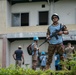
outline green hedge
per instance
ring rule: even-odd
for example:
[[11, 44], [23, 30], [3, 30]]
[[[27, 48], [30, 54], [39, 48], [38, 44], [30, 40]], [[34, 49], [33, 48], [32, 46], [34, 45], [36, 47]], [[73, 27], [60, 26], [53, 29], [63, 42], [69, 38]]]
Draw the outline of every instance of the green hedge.
[[62, 63], [62, 62], [60, 63], [66, 65], [66, 67], [71, 66], [71, 70], [69, 71], [58, 71], [46, 70], [47, 71], [37, 70], [35, 71], [31, 69], [26, 68], [28, 69], [20, 68], [16, 68], [12, 65], [11, 65], [7, 68], [0, 68], [0, 75], [76, 75], [76, 54], [74, 54], [74, 59], [70, 60], [68, 60]]
[[0, 68], [0, 75], [72, 75], [76, 75], [76, 74], [74, 74], [74, 71], [57, 71], [45, 70], [47, 71], [37, 70], [35, 71], [31, 69], [27, 69], [21, 68], [16, 69], [15, 67], [11, 66], [7, 68]]

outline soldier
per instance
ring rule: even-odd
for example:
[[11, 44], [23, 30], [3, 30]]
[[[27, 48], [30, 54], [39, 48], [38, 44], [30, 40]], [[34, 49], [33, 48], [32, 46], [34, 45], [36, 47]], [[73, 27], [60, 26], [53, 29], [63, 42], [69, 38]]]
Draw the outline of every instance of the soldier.
[[33, 36], [34, 43], [33, 41], [31, 48], [32, 46], [32, 69], [35, 70], [36, 70], [36, 69], [38, 62], [38, 52], [39, 54], [38, 42], [39, 39], [36, 35], [34, 38]]
[[66, 57], [67, 59], [72, 58], [72, 55], [70, 55], [75, 53], [74, 48], [75, 47], [70, 44], [72, 43], [68, 43], [66, 48], [65, 49]]
[[[68, 61], [72, 59], [72, 54], [76, 53], [75, 52], [74, 49], [75, 51], [74, 46], [71, 45], [71, 43], [68, 43], [66, 49], [65, 47], [66, 58]], [[70, 65], [68, 69], [71, 70], [71, 66]]]
[[[52, 15], [51, 20], [54, 22], [48, 27], [47, 32], [47, 37], [45, 37], [49, 40], [48, 53], [48, 57], [46, 66], [46, 70], [50, 68], [50, 64], [52, 63], [52, 58], [54, 53], [56, 52], [60, 55], [60, 59], [63, 61], [64, 60], [63, 55], [64, 50], [62, 45], [63, 43], [62, 34], [68, 34], [68, 31], [66, 26], [62, 27], [64, 26], [58, 22], [59, 20], [59, 18], [58, 13], [57, 15], [56, 13]], [[59, 28], [64, 28], [58, 32], [57, 33], [57, 38], [53, 36], [54, 37], [49, 37], [52, 36], [52, 33], [55, 32], [55, 31], [61, 29]]]

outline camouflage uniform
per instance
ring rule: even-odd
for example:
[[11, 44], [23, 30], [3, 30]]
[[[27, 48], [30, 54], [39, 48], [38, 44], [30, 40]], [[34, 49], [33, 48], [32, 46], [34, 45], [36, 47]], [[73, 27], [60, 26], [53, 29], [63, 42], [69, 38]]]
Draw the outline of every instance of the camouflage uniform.
[[[38, 62], [38, 52], [39, 52], [37, 48], [38, 48], [36, 44], [34, 42], [32, 45], [32, 52], [33, 50], [32, 55], [32, 69], [35, 70], [36, 70], [36, 69]], [[34, 45], [35, 47], [37, 49], [34, 49]]]
[[[74, 54], [74, 47], [70, 47], [72, 46], [68, 47], [70, 46], [66, 47], [65, 49], [66, 57], [66, 61], [67, 59], [69, 63], [70, 59], [71, 61], [73, 57], [72, 54]], [[71, 70], [71, 66], [70, 67], [69, 65], [68, 70]], [[71, 43], [67, 43], [70, 44], [71, 46]]]
[[59, 44], [55, 45], [49, 44], [48, 51], [48, 56], [47, 65], [49, 65], [49, 67], [52, 62], [52, 58], [54, 53], [57, 52], [59, 55], [60, 53], [61, 59], [62, 61], [63, 59], [62, 58], [64, 51], [62, 44]]
[[33, 56], [32, 54], [32, 69], [35, 70], [36, 70], [36, 67], [38, 63], [38, 57], [35, 53]]
[[72, 55], [74, 52], [74, 47], [66, 47], [65, 50], [66, 55], [66, 59], [72, 59]]

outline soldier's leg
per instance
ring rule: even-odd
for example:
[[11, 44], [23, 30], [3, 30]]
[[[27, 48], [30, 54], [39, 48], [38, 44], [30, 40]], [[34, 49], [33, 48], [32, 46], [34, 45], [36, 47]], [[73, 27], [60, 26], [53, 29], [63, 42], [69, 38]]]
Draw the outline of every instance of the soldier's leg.
[[32, 60], [32, 69], [35, 70], [35, 60]]
[[50, 68], [50, 64], [52, 63], [52, 58], [55, 51], [55, 46], [53, 45], [49, 45], [48, 50], [48, 57], [46, 65], [46, 70]]
[[37, 60], [33, 60], [32, 63], [32, 69], [35, 70], [36, 70], [37, 64]]
[[61, 43], [60, 45], [58, 45], [56, 49], [57, 49], [57, 53], [58, 52], [60, 56], [60, 60], [64, 61], [64, 55], [63, 57], [64, 51], [64, 49]]
[[[58, 45], [57, 50], [60, 56], [60, 61], [64, 61], [64, 55], [63, 57], [64, 51], [64, 49], [62, 45], [60, 45], [62, 44]], [[62, 65], [62, 69], [67, 70], [67, 69], [63, 63]]]

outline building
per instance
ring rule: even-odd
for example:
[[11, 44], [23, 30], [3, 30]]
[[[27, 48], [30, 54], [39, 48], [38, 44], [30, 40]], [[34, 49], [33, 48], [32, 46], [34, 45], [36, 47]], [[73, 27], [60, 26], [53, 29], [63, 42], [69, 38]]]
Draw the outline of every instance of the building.
[[[13, 52], [16, 50], [19, 45], [21, 45], [23, 50], [24, 50], [25, 56], [25, 58], [29, 57], [27, 58], [29, 59], [25, 59], [26, 64], [27, 63], [30, 64], [30, 68], [31, 66], [31, 55], [30, 57], [27, 53], [26, 47], [30, 44], [31, 41], [32, 43], [32, 37], [38, 35], [38, 36], [40, 39], [39, 44], [40, 44], [45, 40], [47, 28], [51, 23], [51, 15], [54, 13], [58, 13], [60, 17], [60, 22], [66, 25], [67, 25], [68, 28], [70, 32], [70, 34], [66, 36], [63, 35], [63, 39], [65, 44], [69, 41], [73, 43], [74, 45], [76, 41], [76, 1], [74, 0], [0, 0], [0, 49], [1, 47], [0, 51], [1, 55], [0, 53], [0, 63], [2, 67], [6, 67], [10, 65], [10, 64], [14, 64], [15, 63], [12, 57]], [[47, 48], [48, 44], [46, 43], [40, 47], [40, 51], [45, 50], [43, 51], [47, 51]]]

